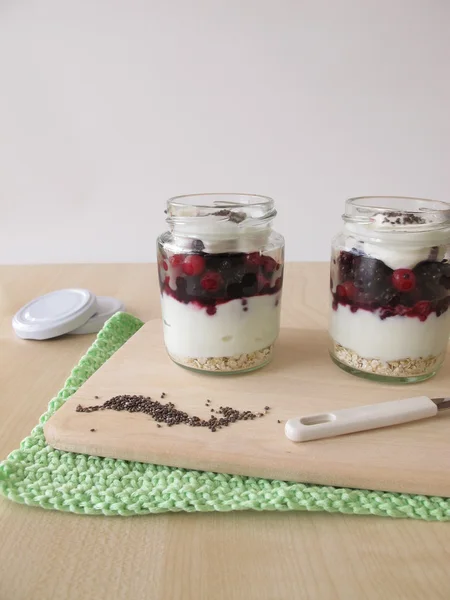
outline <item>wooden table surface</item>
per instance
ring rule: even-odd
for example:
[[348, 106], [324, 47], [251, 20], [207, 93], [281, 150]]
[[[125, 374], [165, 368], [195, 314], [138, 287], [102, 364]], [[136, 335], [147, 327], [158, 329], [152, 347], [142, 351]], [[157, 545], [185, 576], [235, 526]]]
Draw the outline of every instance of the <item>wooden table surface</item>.
[[[283, 600], [446, 599], [450, 598], [450, 524], [319, 513], [251, 513], [167, 514], [125, 518], [80, 516], [21, 506], [0, 497], [0, 600], [142, 600]], [[22, 341], [15, 337], [11, 327], [11, 318], [18, 308], [35, 296], [63, 287], [85, 287], [100, 295], [112, 295], [124, 301], [127, 310], [144, 320], [160, 317], [159, 302], [154, 265], [133, 265], [0, 266], [0, 460], [16, 448], [37, 422], [48, 402], [60, 389], [71, 369], [93, 341], [94, 336], [70, 336], [46, 342]], [[297, 264], [288, 266], [283, 301], [283, 325], [313, 329], [326, 327], [328, 272], [324, 264]]]

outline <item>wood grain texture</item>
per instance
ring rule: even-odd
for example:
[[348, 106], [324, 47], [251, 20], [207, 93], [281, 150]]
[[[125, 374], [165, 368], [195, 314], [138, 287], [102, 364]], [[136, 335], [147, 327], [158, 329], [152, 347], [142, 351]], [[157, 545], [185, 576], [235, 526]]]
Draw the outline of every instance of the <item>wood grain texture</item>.
[[[128, 518], [85, 517], [25, 507], [0, 499], [0, 600], [7, 600], [123, 600], [293, 600], [399, 600], [447, 600], [450, 596], [450, 575], [447, 567], [450, 559], [449, 525], [382, 518], [300, 513], [169, 514]], [[14, 337], [9, 319], [20, 306], [38, 294], [69, 286], [88, 287], [98, 294], [117, 296], [124, 301], [128, 310], [144, 320], [160, 317], [159, 300], [153, 265], [65, 265], [30, 267], [0, 267], [0, 456], [4, 456], [27, 435], [45, 409], [48, 401], [61, 387], [71, 368], [91, 344], [94, 336], [71, 336], [48, 342], [27, 342]], [[328, 273], [326, 265], [288, 265], [281, 324], [311, 330], [326, 327]], [[448, 360], [443, 372], [432, 382], [441, 387], [447, 382]], [[426, 384], [401, 389], [422, 393]], [[366, 392], [374, 384], [359, 383]]]
[[[338, 486], [433, 495], [450, 496], [448, 469], [450, 462], [450, 411], [445, 411], [435, 418], [372, 431], [322, 440], [307, 444], [294, 444], [284, 436], [284, 424], [289, 418], [366, 404], [381, 403], [410, 395], [405, 387], [371, 384], [344, 373], [330, 361], [327, 351], [327, 335], [320, 329], [310, 331], [296, 328], [282, 328], [272, 363], [259, 371], [236, 377], [194, 373], [175, 365], [164, 351], [161, 320], [151, 320], [139, 331], [77, 391], [46, 424], [45, 433], [48, 443], [58, 449], [88, 454], [224, 473]], [[189, 414], [208, 419], [212, 410], [227, 406], [258, 413], [268, 406], [272, 408], [264, 417], [236, 423], [213, 434], [206, 428], [194, 428], [183, 425], [159, 428], [151, 417], [143, 414], [112, 411], [85, 413], [76, 412], [76, 405], [88, 406], [98, 404], [120, 394], [141, 394], [158, 400], [163, 390], [167, 395], [166, 400]], [[432, 395], [443, 395], [442, 379], [422, 385]], [[209, 397], [212, 409], [204, 406]], [[450, 387], [448, 377], [445, 386]]]

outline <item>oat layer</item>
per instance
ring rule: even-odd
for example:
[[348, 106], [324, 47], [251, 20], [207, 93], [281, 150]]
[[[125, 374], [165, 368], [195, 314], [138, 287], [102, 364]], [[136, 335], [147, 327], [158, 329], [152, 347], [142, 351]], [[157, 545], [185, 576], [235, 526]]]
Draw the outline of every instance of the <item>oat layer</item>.
[[432, 356], [416, 358], [407, 358], [395, 361], [384, 361], [377, 359], [362, 357], [355, 352], [337, 343], [333, 342], [332, 347], [332, 352], [337, 359], [344, 364], [355, 369], [369, 373], [383, 376], [398, 377], [415, 377], [433, 373], [440, 365], [443, 359], [443, 355]]
[[237, 372], [250, 370], [264, 365], [271, 359], [273, 352], [273, 344], [261, 350], [246, 354], [237, 355], [230, 357], [213, 357], [205, 358], [183, 357], [171, 355], [173, 360], [179, 364], [183, 365], [190, 368], [212, 372]]

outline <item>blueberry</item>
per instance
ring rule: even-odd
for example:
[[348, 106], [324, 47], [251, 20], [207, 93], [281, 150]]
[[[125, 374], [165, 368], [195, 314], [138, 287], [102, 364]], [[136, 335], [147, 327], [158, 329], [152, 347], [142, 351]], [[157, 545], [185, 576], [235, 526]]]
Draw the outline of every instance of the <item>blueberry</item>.
[[382, 306], [397, 306], [400, 302], [400, 297], [397, 291], [389, 287], [384, 290], [378, 298], [379, 301]]
[[357, 256], [353, 262], [353, 273], [355, 286], [371, 297], [374, 301], [380, 298], [385, 291], [387, 286], [390, 286], [390, 281], [393, 271], [389, 268], [380, 260], [365, 256]]
[[339, 274], [339, 280], [344, 281], [352, 279], [353, 271], [353, 265], [355, 256], [350, 252], [342, 251], [339, 256], [338, 260]]
[[225, 271], [231, 269], [233, 265], [231, 260], [228, 258], [222, 260], [219, 265], [219, 270], [221, 271]]
[[248, 271], [245, 267], [237, 267], [239, 268], [230, 269], [225, 275], [225, 276], [227, 283], [231, 284], [232, 283], [236, 283], [240, 284]]
[[450, 277], [445, 275], [442, 275], [439, 281], [439, 284], [447, 290], [449, 290], [450, 288]]
[[246, 255], [243, 253], [218, 253], [216, 254], [206, 254], [205, 257], [207, 265], [207, 270], [214, 270], [218, 271], [222, 268], [232, 268], [240, 266], [244, 264]]
[[193, 239], [192, 242], [191, 246], [194, 251], [199, 252], [203, 251], [205, 247], [203, 242], [199, 239]]
[[235, 299], [241, 297], [243, 293], [241, 285], [238, 283], [232, 283], [227, 286], [226, 291], [227, 296], [231, 299]]
[[187, 286], [187, 282], [185, 278], [180, 276], [179, 275], [176, 279], [176, 286], [178, 291], [185, 291]]
[[246, 273], [242, 279], [242, 288], [245, 295], [249, 295], [256, 294], [257, 292], [258, 283], [256, 274], [252, 273]]

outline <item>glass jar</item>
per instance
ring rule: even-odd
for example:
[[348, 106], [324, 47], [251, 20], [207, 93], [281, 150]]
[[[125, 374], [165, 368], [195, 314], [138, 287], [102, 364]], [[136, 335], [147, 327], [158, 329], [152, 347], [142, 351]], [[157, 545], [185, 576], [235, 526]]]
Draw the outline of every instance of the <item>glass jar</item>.
[[284, 238], [272, 230], [272, 222], [276, 214], [273, 199], [262, 196], [235, 194], [204, 194], [176, 197], [168, 201], [166, 214], [169, 230], [157, 239], [158, 264], [165, 345], [169, 355], [176, 363], [198, 371], [220, 373], [246, 372], [262, 367], [270, 361], [279, 331], [281, 293], [283, 280]]
[[388, 382], [411, 383], [427, 379], [435, 374], [443, 362], [450, 331], [450, 251], [450, 204], [422, 199], [395, 197], [367, 197], [350, 199], [346, 203], [343, 231], [333, 240], [330, 283], [332, 308], [330, 319], [331, 357], [336, 364], [350, 373], [371, 379]]

